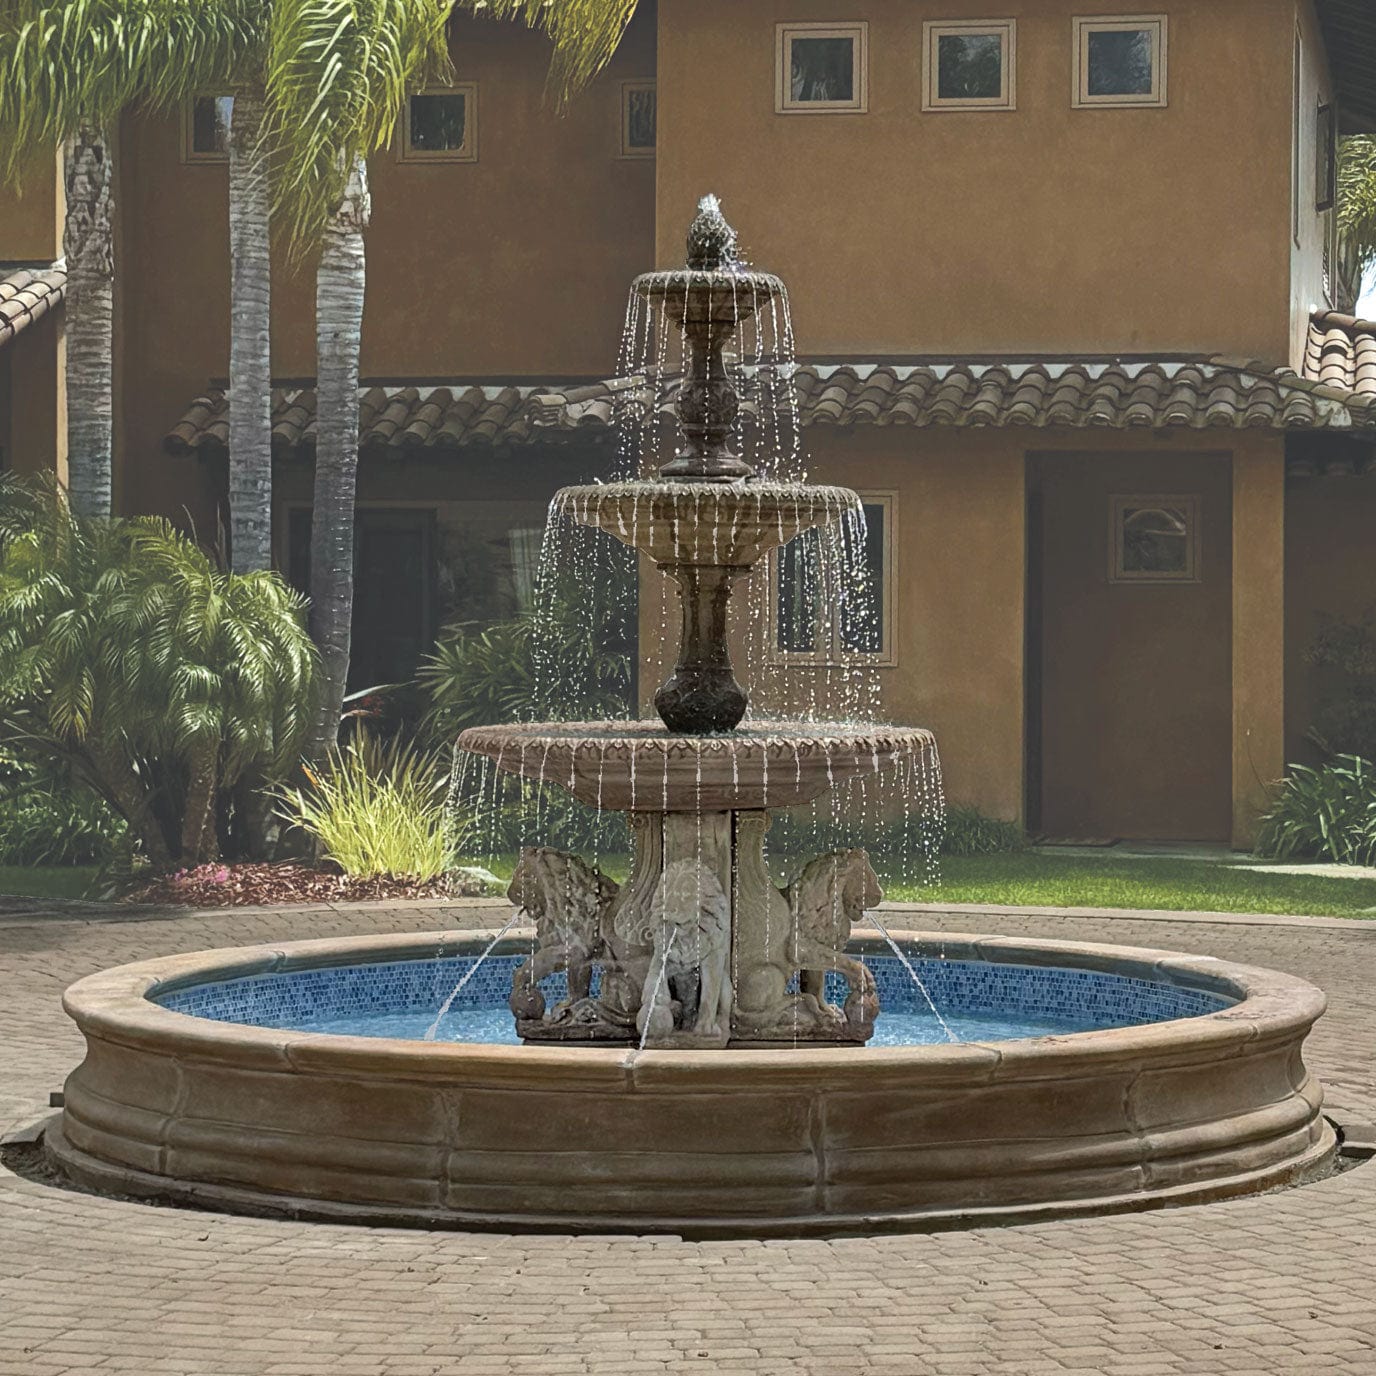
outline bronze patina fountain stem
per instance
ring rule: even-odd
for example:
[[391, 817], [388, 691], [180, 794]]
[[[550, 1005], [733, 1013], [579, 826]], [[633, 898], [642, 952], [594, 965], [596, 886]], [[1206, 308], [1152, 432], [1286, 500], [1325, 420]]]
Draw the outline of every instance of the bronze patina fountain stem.
[[[666, 566], [678, 584], [682, 617], [679, 658], [672, 674], [655, 695], [654, 704], [662, 720], [673, 729], [690, 730], [694, 733], [715, 733], [733, 730], [745, 714], [749, 696], [734, 676], [727, 644], [727, 609], [733, 581], [750, 573], [750, 568], [694, 565]], [[674, 727], [675, 721], [691, 722], [691, 728]]]

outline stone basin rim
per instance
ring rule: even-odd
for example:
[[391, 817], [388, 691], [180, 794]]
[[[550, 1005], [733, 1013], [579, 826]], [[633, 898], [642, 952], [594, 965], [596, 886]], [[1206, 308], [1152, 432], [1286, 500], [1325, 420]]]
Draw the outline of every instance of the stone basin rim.
[[685, 754], [800, 750], [809, 755], [830, 753], [830, 747], [867, 750], [875, 744], [904, 748], [934, 744], [934, 732], [924, 727], [866, 723], [749, 718], [733, 731], [701, 734], [672, 732], [657, 718], [636, 720], [564, 721], [483, 725], [466, 728], [458, 737], [459, 748], [472, 749], [463, 742], [489, 740], [495, 744], [507, 741], [578, 747], [587, 745], [589, 754], [601, 755], [604, 747], [667, 752], [676, 750]]
[[[274, 1049], [289, 1062], [293, 1047], [309, 1052], [312, 1066], [377, 1059], [492, 1071], [584, 1068], [596, 1081], [612, 1070], [616, 1079], [674, 1080], [676, 1071], [752, 1086], [771, 1072], [842, 1070], [844, 1077], [948, 1065], [968, 1071], [1016, 1060], [1021, 1072], [1037, 1060], [1137, 1053], [1151, 1057], [1232, 1042], [1245, 1043], [1311, 1026], [1328, 1006], [1325, 994], [1310, 982], [1282, 972], [1157, 949], [1075, 942], [1025, 940], [974, 934], [892, 930], [893, 937], [912, 955], [1082, 968], [1230, 995], [1239, 1001], [1225, 1009], [1184, 1018], [1031, 1038], [889, 1047], [798, 1046], [774, 1049], [644, 1050], [626, 1067], [627, 1048], [553, 1045], [503, 1046], [483, 1043], [352, 1036], [217, 1021], [163, 1008], [153, 998], [191, 986], [288, 971], [478, 953], [501, 929], [449, 931], [317, 939], [208, 950], [112, 967], [77, 980], [63, 994], [63, 1007], [81, 1029], [111, 1040], [233, 1056]], [[494, 954], [524, 953], [529, 945], [518, 927]], [[851, 945], [887, 951], [879, 935], [863, 929]]]

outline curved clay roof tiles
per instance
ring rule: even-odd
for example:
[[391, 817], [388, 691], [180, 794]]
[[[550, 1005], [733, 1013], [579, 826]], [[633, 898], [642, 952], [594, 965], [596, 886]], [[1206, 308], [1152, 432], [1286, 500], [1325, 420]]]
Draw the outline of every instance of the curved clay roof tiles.
[[[1354, 320], [1345, 326], [1315, 319], [1306, 360], [1306, 376], [1239, 360], [1105, 360], [798, 365], [792, 377], [799, 418], [804, 425], [1168, 429], [1252, 428], [1376, 433], [1376, 326]], [[563, 387], [465, 384], [366, 388], [360, 395], [360, 447], [373, 450], [448, 449], [554, 442], [580, 435], [606, 436], [619, 421], [645, 418], [656, 405], [662, 415], [672, 404], [676, 380], [656, 398], [644, 376]], [[229, 438], [225, 392], [214, 390], [194, 399], [163, 441], [170, 453], [223, 452]], [[281, 451], [315, 445], [315, 390], [300, 388], [273, 391], [273, 444]], [[756, 422], [761, 405], [775, 405], [783, 387], [748, 387], [741, 409]]]
[[20, 267], [8, 269], [0, 268], [0, 346], [9, 343], [25, 329], [62, 303], [65, 296], [67, 277], [65, 263], [60, 261], [49, 267]]

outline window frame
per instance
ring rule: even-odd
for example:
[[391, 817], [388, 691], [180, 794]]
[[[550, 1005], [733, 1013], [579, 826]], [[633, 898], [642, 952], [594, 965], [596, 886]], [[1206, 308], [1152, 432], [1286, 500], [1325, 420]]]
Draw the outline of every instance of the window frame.
[[[1003, 19], [923, 21], [922, 111], [1012, 111], [1016, 109], [1016, 18]], [[998, 98], [970, 98], [942, 97], [939, 92], [939, 58], [941, 37], [963, 35], [996, 35], [1001, 38], [1002, 90]]]
[[[776, 24], [776, 46], [775, 113], [793, 115], [868, 114], [868, 20], [843, 22], [789, 21]], [[853, 41], [852, 98], [846, 101], [793, 101], [791, 94], [791, 45], [795, 38], [849, 38]]]
[[[478, 82], [458, 82], [448, 85], [428, 85], [407, 94], [402, 106], [399, 135], [398, 161], [405, 164], [420, 165], [440, 163], [477, 163], [479, 159], [479, 97]], [[417, 96], [464, 96], [465, 102], [464, 146], [460, 149], [418, 150], [411, 147], [411, 100]]]
[[[657, 79], [653, 78], [624, 79], [620, 84], [619, 115], [619, 158], [631, 160], [654, 159], [657, 155], [658, 129], [657, 96]], [[629, 137], [630, 113], [630, 97], [634, 92], [649, 91], [655, 94], [656, 119], [655, 124], [656, 142], [648, 147], [637, 147], [630, 144]]]
[[[1110, 523], [1108, 561], [1108, 580], [1110, 584], [1161, 586], [1196, 585], [1202, 583], [1202, 504], [1199, 494], [1147, 494], [1115, 494], [1110, 497]], [[1129, 509], [1146, 509], [1179, 507], [1185, 511], [1187, 524], [1186, 549], [1186, 569], [1180, 572], [1127, 570], [1124, 566], [1123, 514]]]
[[883, 507], [885, 525], [881, 572], [883, 603], [880, 621], [881, 649], [875, 652], [845, 651], [840, 644], [841, 620], [839, 615], [834, 616], [828, 645], [822, 648], [808, 651], [787, 651], [779, 645], [779, 623], [778, 564], [783, 547], [772, 549], [767, 557], [768, 662], [775, 665], [838, 667], [848, 665], [895, 667], [897, 663], [895, 632], [896, 570], [898, 492], [893, 489], [864, 489], [856, 493], [863, 505]]
[[[1162, 13], [1149, 14], [1076, 16], [1072, 18], [1072, 109], [1133, 109], [1166, 108], [1168, 104], [1168, 16]], [[1148, 94], [1094, 95], [1089, 94], [1089, 35], [1104, 32], [1134, 32], [1154, 29], [1152, 73], [1154, 89]]]
[[224, 150], [211, 152], [197, 151], [194, 146], [194, 133], [195, 105], [198, 100], [214, 100], [227, 99], [233, 102], [234, 92], [203, 92], [184, 99], [181, 108], [181, 162], [190, 165], [226, 165], [229, 160], [228, 142]]

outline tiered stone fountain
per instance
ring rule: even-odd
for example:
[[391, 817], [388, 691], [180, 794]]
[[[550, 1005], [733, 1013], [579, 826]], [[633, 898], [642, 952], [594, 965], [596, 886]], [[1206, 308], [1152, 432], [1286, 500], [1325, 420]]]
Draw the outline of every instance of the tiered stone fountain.
[[[494, 760], [498, 769], [561, 785], [587, 805], [630, 812], [635, 846], [632, 874], [621, 890], [573, 858], [540, 848], [524, 852], [511, 896], [538, 920], [539, 948], [517, 973], [510, 1003], [526, 1040], [630, 1040], [661, 1048], [868, 1040], [879, 1008], [874, 979], [845, 949], [853, 921], [883, 896], [863, 850], [820, 856], [784, 891], [773, 886], [763, 854], [770, 809], [807, 803], [862, 772], [878, 773], [916, 754], [935, 754], [934, 739], [926, 729], [756, 721], [742, 731], [749, 695], [735, 677], [727, 644], [730, 592], [772, 549], [854, 511], [860, 499], [845, 488], [763, 481], [731, 446], [740, 399], [723, 354], [742, 321], [783, 292], [779, 278], [740, 265], [735, 234], [709, 196], [689, 229], [687, 268], [641, 276], [633, 289], [682, 328], [685, 377], [675, 405], [684, 445], [653, 479], [563, 489], [554, 507], [636, 548], [678, 584], [682, 630], [677, 665], [653, 698], [660, 721], [537, 724], [469, 729], [458, 746]], [[568, 972], [570, 997], [550, 1011], [537, 983], [561, 968]], [[825, 1001], [825, 971], [842, 972], [849, 990], [841, 1008]], [[602, 969], [600, 992], [589, 992], [594, 966]]]
[[[535, 948], [524, 935], [444, 931], [305, 941], [170, 956], [87, 976], [63, 998], [88, 1046], [43, 1141], [57, 1167], [93, 1189], [255, 1212], [433, 1226], [645, 1230], [697, 1235], [937, 1227], [1214, 1199], [1292, 1183], [1328, 1169], [1337, 1141], [1300, 1048], [1325, 999], [1305, 981], [1200, 957], [1133, 948], [907, 931], [846, 938], [881, 895], [863, 851], [839, 851], [812, 860], [784, 891], [770, 884], [762, 850], [770, 810], [814, 800], [846, 780], [935, 760], [933, 738], [923, 729], [751, 720], [726, 649], [730, 588], [770, 550], [853, 509], [853, 493], [759, 480], [730, 446], [737, 399], [722, 351], [736, 320], [780, 286], [737, 265], [732, 233], [710, 203], [692, 227], [688, 269], [639, 278], [637, 289], [683, 323], [688, 369], [678, 409], [685, 446], [654, 480], [566, 490], [561, 507], [641, 551], [678, 582], [684, 618], [679, 663], [656, 697], [660, 721], [494, 727], [466, 732], [461, 743], [506, 771], [559, 784], [590, 805], [630, 812], [637, 849], [630, 881], [620, 889], [578, 858], [540, 847], [523, 852], [511, 895], [536, 921]], [[547, 1007], [556, 971], [567, 974], [568, 996]]]

